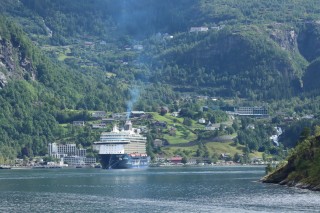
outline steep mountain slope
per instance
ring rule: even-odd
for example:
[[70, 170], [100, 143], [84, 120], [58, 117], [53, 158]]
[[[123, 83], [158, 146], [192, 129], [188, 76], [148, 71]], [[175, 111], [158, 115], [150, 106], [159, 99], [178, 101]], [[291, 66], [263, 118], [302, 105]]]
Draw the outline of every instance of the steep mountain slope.
[[[233, 27], [207, 33], [191, 34], [184, 35], [172, 41], [172, 46], [159, 54], [155, 59], [161, 61], [160, 66], [168, 66], [156, 75], [155, 79], [159, 79], [183, 86], [191, 85], [195, 87], [209, 87], [217, 89], [214, 94], [221, 96], [236, 96], [263, 99], [290, 97], [301, 89], [300, 81], [307, 62], [299, 54], [296, 43], [296, 36], [292, 34], [292, 38], [289, 30], [283, 29], [279, 29], [272, 25], [268, 25], [268, 30], [264, 27], [249, 26], [237, 28]], [[292, 39], [291, 43], [285, 41]]]
[[304, 76], [303, 83], [304, 81], [304, 88], [306, 91], [310, 91], [316, 94], [318, 93], [320, 88], [319, 88], [320, 70], [320, 58], [315, 59], [317, 60], [312, 61], [308, 67]]
[[[34, 13], [42, 17], [48, 26], [54, 32], [51, 41], [56, 44], [67, 44], [69, 36], [77, 37], [84, 34], [103, 36], [118, 36], [123, 37], [129, 35], [135, 38], [145, 38], [149, 35], [159, 32], [173, 32], [185, 30], [188, 26], [188, 22], [193, 20], [191, 15], [199, 11], [194, 11], [194, 7], [197, 3], [193, 0], [179, 0], [174, 2], [167, 0], [161, 1], [151, 0], [147, 1], [143, 0], [136, 1], [132, 0], [96, 0], [92, 1], [82, 0], [75, 0], [67, 1], [59, 0], [55, 1], [45, 0], [22, 0], [23, 5]], [[180, 10], [179, 14], [175, 13]], [[189, 17], [189, 19], [184, 18]]]
[[[46, 24], [53, 32], [52, 36], [47, 42], [54, 44], [68, 44], [77, 38], [87, 35], [96, 36], [120, 46], [138, 43], [150, 43], [150, 38], [159, 32], [163, 34], [167, 33], [175, 35], [174, 40], [153, 44], [143, 55], [148, 55], [146, 60], [141, 60], [149, 67], [151, 79], [156, 79], [174, 86], [180, 84], [178, 91], [193, 91], [222, 96], [236, 96], [261, 100], [289, 98], [301, 93], [303, 85], [309, 84], [303, 82], [303, 75], [309, 62], [318, 57], [317, 46], [317, 25], [314, 20], [318, 18], [317, 10], [320, 6], [313, 1], [273, 1], [268, 3], [247, 1], [238, 2], [232, 1], [197, 1], [193, 0], [183, 1], [123, 1], [106, 0], [84, 1], [42, 1], [37, 0], [27, 1], [22, 0], [23, 6], [43, 19]], [[209, 32], [195, 35], [189, 35], [189, 29], [196, 26], [205, 26], [209, 27]], [[153, 59], [150, 65], [149, 58]]]
[[301, 55], [302, 55], [310, 62], [311, 62], [320, 56], [320, 39], [319, 41], [320, 33], [320, 23], [318, 22], [306, 22], [305, 24], [301, 25], [298, 40], [298, 44]]
[[[112, 103], [107, 106], [113, 110], [125, 108], [126, 89], [120, 88], [116, 85], [111, 89], [108, 85], [105, 78], [100, 78], [79, 73], [58, 63], [54, 63], [49, 59], [27, 38], [22, 30], [18, 28], [11, 22], [3, 18], [0, 18], [0, 79], [1, 84], [0, 95], [0, 158], [13, 159], [17, 156], [31, 156], [46, 153], [46, 147], [48, 143], [54, 140], [58, 140], [67, 132], [58, 125], [57, 119], [64, 123], [63, 119], [59, 118], [59, 114], [64, 113], [68, 117], [68, 110], [83, 109], [105, 109], [107, 103]], [[85, 113], [81, 118], [86, 120]], [[117, 90], [115, 93], [113, 89]]]
[[[65, 36], [67, 35], [86, 32], [97, 34], [105, 32], [105, 30], [110, 31], [111, 27], [119, 28], [124, 33], [135, 37], [139, 35], [144, 37], [159, 32], [165, 32], [172, 33], [186, 31], [192, 26], [202, 26], [200, 25], [214, 26], [224, 24], [230, 25], [241, 24], [257, 24], [274, 22], [287, 23], [292, 23], [303, 22], [306, 20], [315, 20], [320, 16], [317, 12], [320, 8], [316, 0], [305, 1], [301, 0], [295, 1], [285, 0], [283, 1], [275, 0], [267, 2], [256, 2], [249, 0], [239, 2], [232, 0], [217, 0], [213, 1], [201, 0], [178, 0], [174, 1], [166, 0], [161, 1], [153, 0], [71, 0], [67, 1], [59, 0], [54, 1], [48, 0], [21, 0], [24, 6], [43, 17], [51, 28]], [[64, 22], [64, 26], [60, 25]]]

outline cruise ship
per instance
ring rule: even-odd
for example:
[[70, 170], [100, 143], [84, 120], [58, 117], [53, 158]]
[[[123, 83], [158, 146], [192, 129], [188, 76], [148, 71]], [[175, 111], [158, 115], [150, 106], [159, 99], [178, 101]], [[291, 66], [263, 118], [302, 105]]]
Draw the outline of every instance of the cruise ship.
[[130, 120], [127, 120], [125, 124], [123, 129], [120, 131], [116, 124], [111, 132], [103, 132], [100, 137], [100, 141], [94, 143], [94, 149], [98, 151], [99, 153], [101, 165], [103, 169], [117, 169], [140, 168], [144, 168], [148, 166], [151, 158], [147, 156], [146, 151], [146, 137], [142, 136], [138, 129], [132, 128], [132, 124]]

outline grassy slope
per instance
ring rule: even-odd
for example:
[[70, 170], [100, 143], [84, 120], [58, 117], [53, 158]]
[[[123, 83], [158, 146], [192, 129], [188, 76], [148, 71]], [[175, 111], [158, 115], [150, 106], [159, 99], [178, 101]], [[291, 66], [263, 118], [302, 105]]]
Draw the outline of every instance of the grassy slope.
[[[169, 114], [162, 116], [158, 113], [154, 112], [152, 114], [154, 120], [157, 120], [162, 122], [166, 122], [169, 129], [172, 125], [177, 129], [176, 136], [171, 136], [168, 134], [164, 134], [164, 139], [168, 140], [171, 145], [183, 144], [182, 145], [197, 139], [197, 136], [191, 131], [198, 128], [203, 128], [204, 126], [199, 124], [195, 121], [192, 122], [192, 126], [188, 127], [182, 124], [183, 118], [174, 117]], [[235, 146], [231, 140], [230, 142], [207, 142], [206, 145], [211, 153], [228, 153], [232, 156], [237, 153], [242, 154], [244, 147], [241, 145]], [[192, 156], [196, 154], [196, 150], [198, 149], [198, 145], [191, 145], [189, 146], [171, 146], [163, 148], [163, 151], [169, 156], [174, 155], [174, 152], [178, 150], [189, 152], [189, 156]], [[258, 152], [250, 154], [250, 157], [256, 157], [261, 158], [263, 153]], [[231, 123], [225, 122], [227, 125], [227, 123], [231, 125]]]
[[197, 137], [189, 128], [182, 124], [183, 120], [183, 118], [180, 118], [172, 116], [169, 114], [164, 115], [166, 116], [162, 116], [157, 113], [151, 113], [154, 119], [162, 122], [167, 122], [167, 124], [168, 128], [172, 127], [176, 128], [176, 135], [174, 136], [170, 136], [169, 134], [165, 134], [164, 137], [170, 144], [176, 144], [187, 143], [191, 141], [193, 141], [197, 139]]

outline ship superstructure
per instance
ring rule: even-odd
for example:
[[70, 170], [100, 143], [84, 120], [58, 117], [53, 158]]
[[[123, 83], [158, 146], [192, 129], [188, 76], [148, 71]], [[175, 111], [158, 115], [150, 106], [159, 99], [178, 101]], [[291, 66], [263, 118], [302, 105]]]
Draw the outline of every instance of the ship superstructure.
[[121, 131], [116, 125], [111, 132], [103, 132], [100, 137], [100, 141], [94, 143], [94, 147], [99, 153], [102, 168], [107, 169], [114, 169], [119, 168], [121, 169], [137, 167], [144, 167], [148, 166], [150, 160], [146, 153], [146, 137], [140, 134], [139, 129], [132, 128], [132, 124], [130, 120], [127, 120], [125, 124], [123, 129]]

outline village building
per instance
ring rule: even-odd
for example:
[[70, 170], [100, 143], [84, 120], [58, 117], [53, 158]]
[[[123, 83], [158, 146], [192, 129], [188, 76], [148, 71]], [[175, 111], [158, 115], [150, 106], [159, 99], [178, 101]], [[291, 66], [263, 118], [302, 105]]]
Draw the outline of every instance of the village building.
[[100, 41], [100, 43], [98, 44], [102, 45], [106, 45], [107, 44], [106, 41]]
[[61, 160], [72, 166], [87, 165], [91, 164], [96, 163], [96, 159], [94, 158], [87, 158], [86, 155], [86, 149], [81, 148], [77, 148], [76, 144], [65, 144], [49, 143], [48, 146], [48, 156], [53, 157]]
[[101, 122], [105, 124], [112, 123], [116, 120], [112, 118], [102, 118]]
[[206, 32], [210, 29], [207, 27], [202, 26], [200, 27], [191, 27], [189, 32], [193, 33], [194, 32]]
[[219, 128], [215, 126], [209, 121], [205, 128], [203, 129], [209, 131], [213, 131]]
[[179, 112], [173, 112], [172, 111], [171, 116], [176, 117], [180, 116], [179, 115]]
[[153, 142], [153, 144], [155, 148], [158, 147], [163, 147], [164, 143], [163, 141], [159, 139], [155, 139]]
[[48, 152], [49, 156], [57, 158], [60, 158], [66, 156], [80, 156], [85, 157], [86, 155], [86, 149], [76, 147], [76, 144], [65, 144], [49, 143], [48, 146]]
[[235, 114], [241, 116], [268, 116], [268, 110], [267, 108], [263, 106], [258, 106], [260, 107], [254, 106], [256, 107], [241, 107], [235, 108]]
[[158, 162], [166, 162], [167, 160], [164, 154], [157, 154], [155, 157], [155, 161]]
[[143, 50], [144, 49], [143, 45], [134, 45], [133, 48], [135, 50]]
[[203, 118], [201, 118], [197, 121], [201, 124], [205, 124], [206, 122], [207, 121]]
[[91, 165], [96, 163], [96, 158], [89, 158], [78, 156], [67, 156], [63, 158], [63, 161], [67, 164], [69, 165], [67, 166], [76, 166], [74, 167], [81, 166], [86, 166]]
[[130, 117], [134, 118], [135, 117], [140, 117], [146, 114], [145, 113], [144, 111], [131, 111], [130, 113]]
[[84, 45], [88, 47], [93, 46], [95, 44], [93, 42], [87, 41], [83, 43], [85, 44]]
[[181, 164], [182, 162], [182, 157], [180, 156], [176, 156], [169, 158], [168, 161], [173, 164]]
[[103, 118], [107, 116], [107, 113], [104, 111], [96, 111], [92, 112], [92, 117], [97, 118]]
[[73, 126], [77, 126], [82, 127], [80, 126], [85, 126], [85, 122], [83, 121], [73, 121]]
[[112, 118], [115, 120], [126, 120], [128, 118], [129, 114], [130, 113], [125, 113], [127, 112], [123, 113], [114, 113], [112, 114]]
[[230, 161], [232, 158], [230, 154], [231, 153], [222, 153], [221, 152], [220, 157], [221, 160]]
[[97, 124], [92, 124], [92, 128], [95, 129], [97, 129], [106, 128], [106, 124], [104, 123], [101, 123]]
[[255, 129], [255, 125], [253, 124], [249, 124], [246, 128], [246, 129], [250, 129], [254, 130]]

